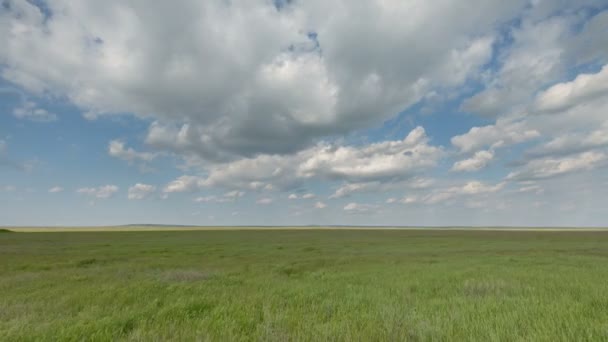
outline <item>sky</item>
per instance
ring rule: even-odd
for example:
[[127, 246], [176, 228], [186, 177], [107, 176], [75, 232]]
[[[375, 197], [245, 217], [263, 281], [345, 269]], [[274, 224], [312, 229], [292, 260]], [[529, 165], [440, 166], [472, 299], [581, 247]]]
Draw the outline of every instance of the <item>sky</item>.
[[0, 0], [0, 225], [110, 225], [144, 223], [211, 225], [608, 226], [608, 0], [439, 0], [348, 0], [141, 1]]

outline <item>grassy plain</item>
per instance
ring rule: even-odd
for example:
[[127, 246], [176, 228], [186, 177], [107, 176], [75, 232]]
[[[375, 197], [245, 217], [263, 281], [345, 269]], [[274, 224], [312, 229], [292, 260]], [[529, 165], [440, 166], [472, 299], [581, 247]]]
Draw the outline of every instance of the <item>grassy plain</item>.
[[95, 340], [328, 341], [464, 340], [491, 341], [583, 341], [608, 340], [608, 231], [355, 230], [284, 230], [68, 232], [0, 233], [0, 340]]

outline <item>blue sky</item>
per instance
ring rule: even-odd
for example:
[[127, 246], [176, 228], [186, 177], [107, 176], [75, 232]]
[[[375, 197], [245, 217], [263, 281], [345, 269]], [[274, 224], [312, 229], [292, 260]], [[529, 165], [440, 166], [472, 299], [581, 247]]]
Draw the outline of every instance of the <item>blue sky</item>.
[[305, 225], [309, 224], [414, 225], [606, 226], [603, 204], [608, 200], [608, 35], [608, 1], [447, 1], [430, 5], [427, 1], [305, 1], [281, 2], [262, 0], [241, 2], [209, 1], [179, 1], [170, 5], [137, 1], [84, 2], [7, 0], [0, 6], [0, 225], [94, 225], [144, 223], [221, 225]]

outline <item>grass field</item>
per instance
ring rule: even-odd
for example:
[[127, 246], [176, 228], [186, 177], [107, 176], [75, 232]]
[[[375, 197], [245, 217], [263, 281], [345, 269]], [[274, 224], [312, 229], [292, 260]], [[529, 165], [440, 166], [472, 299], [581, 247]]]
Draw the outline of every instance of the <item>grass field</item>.
[[0, 233], [0, 340], [102, 340], [323, 341], [466, 340], [489, 341], [563, 341], [608, 340], [608, 232], [397, 230], [236, 230], [232, 231], [193, 231]]

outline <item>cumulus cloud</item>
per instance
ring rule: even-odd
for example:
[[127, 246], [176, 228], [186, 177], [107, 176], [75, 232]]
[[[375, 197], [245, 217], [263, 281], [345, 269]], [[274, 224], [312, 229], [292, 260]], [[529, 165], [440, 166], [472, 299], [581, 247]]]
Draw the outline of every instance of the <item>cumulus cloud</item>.
[[328, 206], [324, 203], [320, 201], [317, 201], [314, 205], [315, 208], [318, 209], [323, 209], [327, 207]]
[[106, 199], [112, 197], [120, 189], [114, 185], [104, 185], [106, 186], [84, 188], [80, 188], [75, 191], [80, 194], [84, 194], [95, 198], [102, 199]]
[[[495, 25], [510, 21], [526, 5], [526, 1], [480, 1], [443, 3], [366, 1], [347, 6], [338, 1], [289, 2], [279, 8], [271, 1], [228, 2], [216, 1], [183, 1], [178, 4], [105, 2], [103, 7], [96, 4], [57, 0], [46, 4], [52, 15], [47, 15], [33, 3], [13, 1], [3, 9], [0, 21], [0, 41], [5, 48], [0, 51], [3, 77], [35, 93], [48, 93], [66, 97], [93, 118], [108, 113], [129, 113], [157, 120], [150, 127], [147, 141], [152, 145], [186, 155], [194, 154], [205, 159], [226, 160], [239, 156], [252, 157], [258, 154], [290, 153], [309, 147], [316, 138], [343, 133], [383, 121], [415, 103], [433, 89], [459, 87], [491, 59]], [[428, 30], [427, 22], [435, 22], [434, 30]], [[46, 56], [42, 66], [35, 56]]]
[[209, 196], [203, 196], [197, 197], [193, 200], [196, 202], [202, 203], [213, 202], [222, 202], [223, 200], [227, 201], [227, 199], [223, 199], [216, 197], [218, 196], [211, 195]]
[[517, 192], [522, 193], [534, 193], [538, 195], [544, 193], [544, 188], [539, 185], [532, 182], [533, 183], [528, 183], [524, 182], [523, 186], [520, 187], [517, 191]]
[[385, 182], [377, 181], [370, 182], [350, 183], [345, 184], [339, 187], [329, 198], [340, 198], [345, 197], [359, 193], [366, 193], [383, 192], [401, 189], [424, 189], [429, 187], [434, 184], [434, 180], [429, 178], [413, 177], [413, 178], [401, 181], [392, 182], [394, 181]]
[[[176, 163], [181, 175], [158, 189], [160, 199], [174, 192], [201, 192], [190, 197], [197, 203], [255, 202], [268, 205], [274, 198], [311, 199], [307, 203], [292, 201], [288, 204], [306, 214], [326, 206], [320, 199], [328, 188], [331, 200], [365, 194], [385, 199], [387, 204], [447, 204], [459, 202], [474, 209], [509, 185], [508, 196], [531, 196], [554, 192], [545, 179], [604, 167], [608, 153], [608, 52], [607, 48], [608, 13], [598, 0], [564, 1], [386, 1], [382, 0], [324, 1], [182, 1], [178, 3], [106, 1], [102, 3], [53, 0], [41, 8], [40, 2], [6, 0], [0, 10], [0, 78], [24, 92], [13, 116], [34, 121], [49, 121], [57, 117], [41, 108], [55, 98], [77, 107], [89, 121], [119, 114], [140, 121], [131, 128], [145, 127], [134, 134], [142, 141], [123, 135], [107, 144], [107, 155], [143, 166], [163, 156]], [[426, 108], [454, 110], [457, 105], [463, 111], [484, 116], [471, 118], [464, 113], [432, 119], [451, 129], [431, 125], [429, 135], [444, 134], [465, 125], [445, 148], [434, 142], [419, 125]], [[477, 172], [491, 165], [497, 166], [478, 181], [455, 183], [440, 179], [454, 172]], [[78, 189], [79, 193], [96, 198], [108, 198], [119, 190], [110, 186]], [[358, 203], [352, 198], [342, 212], [378, 213], [380, 205]], [[9, 160], [7, 142], [0, 140], [0, 166], [23, 169], [25, 164]], [[151, 185], [137, 184], [127, 191], [131, 200], [148, 196]], [[408, 135], [395, 137], [405, 126], [414, 128]], [[443, 143], [450, 136], [436, 136]], [[304, 189], [315, 189], [316, 196]]]
[[563, 48], [565, 36], [574, 24], [572, 18], [559, 16], [545, 20], [533, 20], [524, 16], [520, 27], [513, 29], [510, 37], [514, 40], [511, 47], [504, 55], [499, 58], [500, 68], [490, 78], [485, 89], [463, 102], [462, 110], [485, 116], [495, 117], [511, 110], [513, 106], [518, 106], [531, 100], [532, 96], [537, 89], [555, 80], [563, 70]]
[[469, 172], [473, 171], [477, 171], [487, 166], [494, 157], [494, 152], [492, 151], [483, 150], [477, 152], [470, 158], [455, 162], [451, 170], [454, 171], [465, 171]]
[[364, 204], [353, 202], [351, 202], [344, 206], [343, 210], [349, 213], [370, 213], [375, 211], [379, 209], [380, 208], [376, 205], [368, 204]]
[[599, 97], [608, 95], [608, 65], [605, 65], [598, 73], [592, 74], [579, 74], [573, 81], [556, 84], [538, 95], [536, 99], [536, 109], [542, 112], [550, 112], [561, 111], [569, 108], [589, 101]]
[[231, 191], [226, 193], [221, 196], [209, 195], [211, 196], [204, 196], [198, 197], [193, 200], [196, 202], [205, 202], [205, 203], [209, 202], [222, 203], [233, 202], [237, 200], [237, 199], [242, 197], [247, 193], [240, 191]]
[[[605, 60], [608, 56], [607, 51], [595, 45], [606, 40], [601, 32], [608, 26], [608, 13], [599, 11], [591, 17], [574, 14], [597, 7], [597, 3], [592, 0], [571, 2], [549, 1], [530, 2], [528, 9], [522, 12], [519, 24], [510, 28], [508, 35], [509, 44], [495, 52], [498, 66], [495, 70], [489, 71], [484, 79], [484, 89], [463, 102], [462, 110], [475, 113], [484, 116], [495, 117], [517, 109], [523, 109], [531, 102], [538, 91], [567, 76], [569, 66]], [[545, 107], [553, 106], [550, 99], [546, 98], [540, 104]], [[560, 101], [570, 101], [564, 98]], [[556, 89], [554, 95], [560, 90]]]
[[260, 198], [255, 201], [257, 202], [255, 203], [264, 205], [271, 204], [274, 200], [272, 198], [264, 197], [265, 198]]
[[231, 191], [224, 194], [223, 196], [229, 198], [239, 198], [244, 196], [245, 194], [246, 193], [242, 191], [238, 191], [234, 190], [236, 191]]
[[118, 158], [130, 162], [141, 161], [148, 162], [153, 160], [158, 156], [156, 153], [144, 152], [136, 152], [133, 148], [129, 148], [125, 147], [125, 142], [118, 140], [111, 140], [108, 146], [108, 154], [113, 157]]
[[458, 135], [451, 138], [451, 143], [463, 153], [472, 152], [480, 149], [489, 147], [493, 149], [524, 142], [537, 138], [541, 135], [538, 130], [528, 127], [527, 121], [513, 121], [505, 119], [503, 120], [498, 120], [496, 124], [479, 127], [473, 127], [466, 133], [462, 135]]
[[138, 183], [128, 189], [128, 199], [133, 200], [141, 200], [147, 198], [153, 194], [156, 190], [156, 186], [146, 184]]
[[44, 109], [38, 107], [36, 103], [29, 101], [25, 101], [21, 106], [14, 109], [13, 114], [16, 118], [21, 119], [37, 122], [49, 122], [56, 121], [57, 117], [55, 114], [51, 113]]
[[519, 169], [510, 173], [507, 177], [508, 180], [533, 180], [551, 178], [579, 171], [587, 171], [605, 165], [607, 158], [606, 154], [602, 152], [592, 151], [585, 152], [572, 156], [560, 158], [554, 158], [550, 157], [531, 160]]
[[608, 120], [604, 125], [588, 132], [569, 132], [553, 138], [549, 141], [529, 149], [525, 154], [529, 157], [560, 156], [587, 151], [608, 146]]
[[418, 173], [435, 165], [443, 153], [441, 148], [429, 144], [429, 140], [423, 128], [418, 126], [402, 140], [380, 142], [362, 146], [343, 146], [321, 142], [315, 146], [292, 155], [265, 155], [209, 166], [208, 177], [182, 176], [168, 184], [164, 191], [175, 192], [196, 191], [208, 186], [235, 187], [245, 189], [257, 188], [271, 183], [280, 188], [289, 187], [309, 179], [344, 180], [354, 182], [377, 181], [409, 178]]
[[59, 186], [55, 186], [51, 188], [47, 191], [50, 193], [57, 193], [65, 191], [63, 190], [65, 189]]
[[506, 184], [504, 181], [496, 184], [490, 184], [478, 181], [468, 181], [462, 185], [437, 188], [427, 194], [421, 195], [414, 195], [406, 196], [398, 201], [404, 204], [421, 204], [432, 205], [464, 197], [470, 198], [476, 196], [482, 196], [498, 192], [504, 188]]

